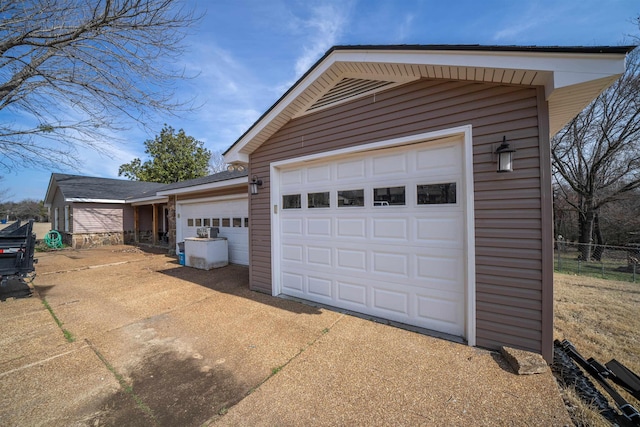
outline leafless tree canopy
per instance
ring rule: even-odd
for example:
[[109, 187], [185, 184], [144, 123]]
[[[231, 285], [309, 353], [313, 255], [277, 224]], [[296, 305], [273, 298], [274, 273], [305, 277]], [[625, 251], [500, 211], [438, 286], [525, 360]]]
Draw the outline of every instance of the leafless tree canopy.
[[[629, 54], [627, 70], [623, 76], [593, 102], [552, 139], [553, 163], [558, 194], [579, 213], [580, 243], [590, 243], [594, 233], [599, 243], [603, 243], [598, 228], [598, 214], [603, 206], [634, 194], [636, 189], [640, 188], [640, 61], [638, 50]], [[638, 215], [638, 212], [630, 212], [629, 215]]]
[[98, 150], [112, 130], [122, 130], [123, 122], [132, 121], [144, 124], [154, 115], [188, 108], [188, 104], [176, 101], [174, 97], [175, 81], [185, 77], [182, 69], [175, 67], [175, 60], [183, 51], [182, 43], [188, 27], [199, 19], [191, 11], [184, 9], [178, 0], [26, 0], [0, 2], [0, 167], [9, 170], [17, 166], [43, 162], [70, 164], [74, 162], [75, 148], [82, 145]]

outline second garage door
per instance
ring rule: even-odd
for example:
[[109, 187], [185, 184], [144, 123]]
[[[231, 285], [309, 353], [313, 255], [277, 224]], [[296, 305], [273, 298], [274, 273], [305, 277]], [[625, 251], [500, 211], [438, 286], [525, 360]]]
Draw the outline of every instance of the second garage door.
[[460, 336], [465, 334], [465, 219], [462, 140], [458, 138], [437, 143], [428, 142], [289, 165], [278, 169], [279, 229], [279, 266], [276, 279], [282, 293], [404, 323]]
[[188, 237], [197, 237], [197, 229], [201, 227], [219, 227], [219, 236], [228, 238], [229, 254], [229, 262], [236, 264], [249, 265], [248, 250], [248, 202], [246, 197], [221, 200], [197, 202], [179, 202], [177, 213], [181, 216], [177, 221], [177, 241], [182, 241]]

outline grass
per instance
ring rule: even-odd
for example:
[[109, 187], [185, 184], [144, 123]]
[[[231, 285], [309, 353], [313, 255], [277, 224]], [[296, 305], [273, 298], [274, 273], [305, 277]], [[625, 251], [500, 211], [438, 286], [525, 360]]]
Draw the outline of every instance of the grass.
[[637, 267], [635, 276], [632, 268], [629, 267], [626, 257], [614, 258], [603, 258], [603, 262], [597, 261], [593, 261], [587, 262], [579, 260], [577, 251], [558, 252], [556, 251], [554, 255], [554, 270], [557, 272], [604, 279], [640, 283], [640, 267]]
[[[634, 372], [640, 373], [640, 317], [637, 312], [640, 305], [640, 283], [630, 283], [625, 281], [605, 280], [597, 278], [556, 273], [554, 277], [554, 338], [562, 340], [566, 339], [572, 342], [580, 353], [586, 358], [592, 357], [604, 364], [614, 358], [621, 362]], [[609, 426], [608, 422], [587, 405], [581, 403], [573, 390], [563, 390], [565, 400], [572, 408], [570, 412], [577, 425], [594, 426]], [[629, 395], [622, 392], [623, 396], [636, 408], [640, 404]]]
[[71, 343], [75, 341], [75, 338], [70, 331], [69, 331], [63, 327], [63, 324], [58, 318], [53, 311], [53, 310], [49, 304], [46, 300], [46, 298], [43, 298], [42, 301], [43, 304], [47, 309], [56, 323], [63, 333], [64, 336], [67, 341]]

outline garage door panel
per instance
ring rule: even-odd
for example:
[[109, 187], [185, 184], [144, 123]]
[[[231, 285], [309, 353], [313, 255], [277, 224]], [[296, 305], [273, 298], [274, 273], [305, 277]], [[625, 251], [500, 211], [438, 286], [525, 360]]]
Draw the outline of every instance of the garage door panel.
[[307, 246], [307, 262], [310, 264], [316, 265], [324, 267], [333, 267], [333, 259], [332, 248], [317, 246]]
[[307, 218], [306, 223], [306, 234], [309, 236], [332, 237], [332, 219], [328, 217], [322, 218]]
[[307, 183], [316, 183], [331, 182], [331, 170], [330, 165], [324, 165], [322, 166], [311, 167], [307, 169]]
[[376, 239], [396, 239], [407, 240], [410, 233], [409, 230], [409, 218], [400, 218], [397, 217], [393, 218], [372, 218], [372, 237]]
[[343, 248], [339, 248], [336, 250], [337, 254], [337, 267], [358, 271], [356, 272], [367, 272], [367, 251], [365, 250], [353, 248], [354, 249]]
[[[465, 307], [465, 202], [462, 174], [462, 141], [435, 146], [428, 143], [352, 155], [345, 158], [308, 163], [278, 171], [278, 200], [284, 195], [300, 196], [300, 209], [282, 209], [279, 214], [279, 277], [282, 293], [399, 322], [459, 335], [464, 335]], [[329, 193], [330, 207], [312, 208], [308, 206], [308, 193]], [[396, 196], [402, 192], [383, 190], [391, 187], [404, 187], [404, 204], [392, 205], [402, 200]], [[455, 200], [451, 198], [451, 187], [436, 186], [433, 190], [425, 185], [455, 183]], [[386, 196], [391, 205], [374, 205], [374, 200], [382, 201]]]
[[302, 245], [296, 245], [290, 244], [288, 245], [282, 245], [282, 259], [288, 261], [296, 261], [302, 264], [303, 258], [303, 253], [304, 249]]
[[351, 283], [344, 281], [337, 281], [337, 300], [346, 305], [352, 304], [356, 304], [360, 310], [367, 308], [367, 287], [362, 284]]
[[416, 241], [431, 246], [461, 247], [463, 240], [463, 229], [459, 226], [463, 220], [463, 216], [462, 212], [439, 212], [428, 217], [423, 217], [415, 218], [415, 227], [416, 233], [414, 234]]
[[391, 174], [396, 175], [399, 173], [406, 173], [408, 170], [408, 163], [407, 156], [404, 152], [399, 154], [392, 154], [384, 156], [378, 156], [373, 158], [372, 163], [372, 173], [373, 177], [380, 177]]
[[337, 171], [337, 178], [340, 180], [344, 180], [358, 178], [364, 178], [365, 176], [366, 164], [364, 160], [356, 160], [354, 161], [348, 161], [338, 162], [336, 167]]
[[336, 218], [336, 237], [340, 238], [342, 237], [350, 239], [356, 237], [362, 238], [366, 237], [366, 218], [350, 218]]
[[405, 316], [409, 316], [409, 296], [407, 293], [395, 291], [387, 289], [383, 289], [373, 288], [373, 308], [387, 312], [389, 311], [395, 314], [399, 313]]
[[301, 236], [303, 232], [303, 218], [284, 218], [281, 223], [281, 230], [284, 235], [290, 235]]
[[409, 278], [409, 260], [410, 254], [406, 253], [393, 253], [372, 251], [372, 273], [381, 274], [387, 276], [392, 276], [396, 278], [407, 279]]
[[333, 286], [333, 281], [322, 277], [308, 276], [308, 293], [312, 295], [323, 297], [332, 298], [333, 294], [332, 290]]

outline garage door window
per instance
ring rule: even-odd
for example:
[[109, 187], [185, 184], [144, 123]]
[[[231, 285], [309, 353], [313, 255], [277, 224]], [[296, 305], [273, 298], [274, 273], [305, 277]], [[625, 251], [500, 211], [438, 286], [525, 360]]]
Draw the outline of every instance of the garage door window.
[[293, 195], [283, 195], [283, 209], [300, 209], [301, 207], [301, 195], [299, 194], [295, 194]]
[[358, 189], [356, 190], [346, 190], [338, 191], [338, 207], [355, 207], [364, 206], [364, 189]]
[[404, 186], [400, 187], [392, 187], [374, 188], [374, 196], [373, 198], [374, 202], [374, 206], [396, 206], [405, 205], [405, 187]]
[[187, 221], [187, 226], [192, 227], [194, 226], [194, 222], [193, 218], [188, 218]]
[[321, 192], [319, 193], [309, 193], [307, 199], [308, 197], [308, 208], [326, 208], [330, 207], [330, 192]]
[[222, 227], [230, 227], [230, 218], [223, 218], [222, 221]]
[[242, 227], [242, 218], [233, 218], [233, 227]]
[[419, 205], [448, 204], [456, 204], [456, 183], [444, 183], [440, 184], [417, 185], [417, 201]]

